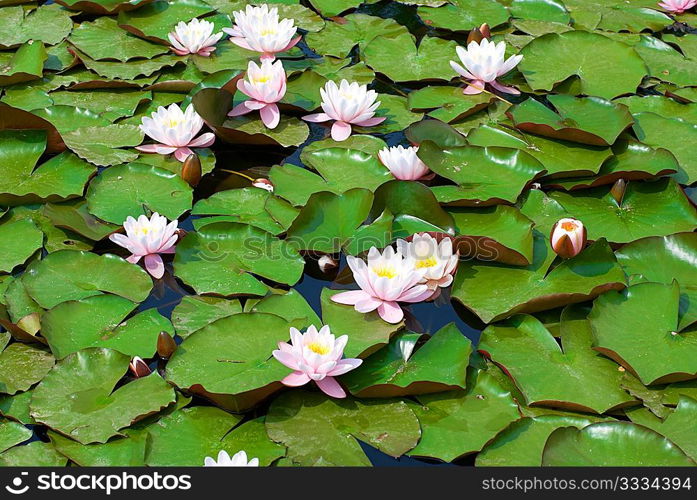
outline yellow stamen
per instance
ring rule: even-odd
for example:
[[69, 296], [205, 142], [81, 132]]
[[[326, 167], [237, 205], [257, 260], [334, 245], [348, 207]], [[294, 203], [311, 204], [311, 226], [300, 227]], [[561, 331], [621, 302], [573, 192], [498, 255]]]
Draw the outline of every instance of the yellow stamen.
[[417, 260], [415, 266], [417, 269], [434, 267], [438, 264], [437, 260], [433, 257], [430, 257], [426, 259]]
[[568, 221], [561, 223], [561, 227], [566, 231], [572, 231], [576, 229], [577, 229], [577, 225], [574, 222]]
[[270, 29], [266, 29], [260, 32], [260, 36], [263, 36], [274, 35], [277, 33], [276, 30]]
[[266, 75], [254, 78], [253, 77], [253, 81], [257, 83], [264, 83], [268, 82], [271, 78], [270, 76], [269, 76]]
[[330, 348], [328, 346], [321, 344], [317, 342], [313, 342], [307, 345], [307, 347], [313, 352], [320, 355], [325, 355], [329, 353], [330, 352]]
[[385, 277], [389, 279], [391, 279], [398, 275], [397, 274], [396, 270], [392, 267], [386, 266], [378, 268], [372, 270], [380, 277]]
[[173, 128], [177, 126], [180, 122], [179, 120], [171, 119], [167, 122], [167, 125], [169, 128]]

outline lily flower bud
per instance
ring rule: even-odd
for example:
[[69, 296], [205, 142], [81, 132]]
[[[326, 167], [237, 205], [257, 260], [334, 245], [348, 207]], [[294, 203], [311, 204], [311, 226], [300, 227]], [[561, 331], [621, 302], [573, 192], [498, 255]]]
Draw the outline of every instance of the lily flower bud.
[[140, 357], [136, 356], [132, 360], [129, 365], [129, 369], [136, 378], [140, 378], [145, 377], [151, 374], [151, 370], [148, 366]]
[[550, 237], [551, 246], [558, 255], [563, 258], [571, 258], [579, 254], [585, 246], [587, 241], [587, 232], [585, 227], [581, 221], [573, 218], [562, 218], [553, 226]]

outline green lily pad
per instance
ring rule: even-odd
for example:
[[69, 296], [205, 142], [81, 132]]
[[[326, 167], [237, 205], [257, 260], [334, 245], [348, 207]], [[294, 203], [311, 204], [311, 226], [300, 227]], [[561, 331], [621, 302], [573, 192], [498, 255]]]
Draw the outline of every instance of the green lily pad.
[[683, 329], [697, 321], [697, 277], [694, 273], [695, 263], [697, 259], [697, 233], [682, 233], [662, 237], [646, 238], [626, 245], [616, 252], [618, 261], [627, 274], [631, 284], [648, 281], [662, 283], [669, 285], [676, 279], [680, 285], [679, 330]]
[[[336, 16], [350, 9], [356, 8], [363, 3], [363, 0], [312, 0], [310, 3], [322, 14], [326, 17]], [[373, 3], [377, 0], [365, 0], [366, 3]]]
[[[119, 148], [140, 145], [145, 135], [138, 127], [131, 125], [114, 124], [103, 127], [85, 127], [63, 134], [63, 138], [67, 146], [81, 158], [99, 166], [109, 166], [134, 161], [138, 156], [137, 152], [124, 150]], [[104, 137], [100, 140], [96, 140], [95, 137]]]
[[133, 432], [127, 429], [123, 432], [128, 437], [115, 437], [103, 444], [99, 443], [85, 445], [54, 432], [49, 431], [49, 436], [54, 447], [59, 453], [69, 458], [71, 462], [83, 467], [141, 467], [145, 465], [145, 455], [148, 438], [147, 432]]
[[98, 75], [107, 79], [112, 80], [132, 81], [139, 77], [148, 77], [161, 70], [167, 67], [171, 67], [186, 60], [176, 55], [165, 54], [148, 59], [133, 60], [125, 62], [103, 60], [99, 61], [91, 58], [72, 46], [71, 51], [84, 65], [84, 66]]
[[119, 226], [101, 221], [89, 213], [87, 209], [87, 202], [83, 199], [61, 203], [49, 203], [45, 205], [42, 210], [43, 215], [49, 218], [51, 222], [54, 226], [68, 230], [95, 241], [101, 240], [110, 234], [118, 230]]
[[602, 296], [595, 302], [589, 318], [592, 326], [597, 350], [620, 363], [637, 375], [645, 385], [697, 378], [697, 331], [682, 331], [678, 329], [678, 318], [680, 295], [680, 287], [676, 281], [670, 284], [647, 282], [633, 285], [621, 292], [612, 292]]
[[12, 447], [25, 441], [32, 437], [33, 432], [20, 423], [9, 421], [4, 421], [0, 421], [0, 453], [1, 453]]
[[180, 409], [165, 417], [147, 428], [150, 438], [146, 459], [146, 463], [150, 466], [203, 466], [205, 457], [209, 456], [216, 459], [219, 451], [227, 448], [222, 443], [223, 438], [233, 427], [239, 423], [242, 417], [230, 414], [218, 408], [197, 406], [196, 407]]
[[57, 5], [44, 5], [34, 10], [26, 10], [20, 6], [1, 8], [0, 13], [0, 47], [9, 48], [18, 46], [31, 40], [43, 42], [48, 45], [54, 45], [64, 40], [72, 30], [73, 24], [68, 12]]
[[223, 440], [223, 448], [230, 451], [231, 456], [238, 451], [243, 450], [247, 453], [248, 459], [257, 458], [260, 466], [268, 466], [278, 459], [285, 456], [286, 452], [286, 447], [271, 440], [266, 432], [265, 421], [265, 416], [244, 422], [227, 434]]
[[63, 302], [44, 314], [41, 319], [42, 327], [42, 335], [46, 338], [53, 353], [60, 359], [80, 350], [90, 347], [102, 347], [112, 349], [132, 357], [151, 358], [156, 353], [158, 335], [163, 331], [173, 333], [171, 323], [154, 309], [148, 309], [126, 319], [136, 309], [137, 304], [120, 296], [104, 294], [90, 297], [75, 301]]
[[178, 244], [174, 262], [175, 274], [200, 294], [233, 295], [265, 295], [268, 288], [249, 273], [282, 283], [292, 285], [300, 279], [304, 266], [304, 260], [293, 246], [274, 237], [270, 234], [252, 226], [228, 222], [221, 222], [204, 226], [199, 231], [189, 234]]
[[645, 62], [649, 70], [649, 74], [654, 77], [663, 81], [673, 83], [682, 86], [689, 86], [693, 85], [697, 76], [697, 61], [683, 55], [668, 44], [654, 37], [647, 35], [642, 35], [639, 43], [634, 46], [635, 50]]
[[0, 52], [0, 86], [5, 86], [28, 81], [36, 80], [42, 76], [44, 63], [48, 57], [46, 50], [42, 42], [28, 41], [19, 47], [17, 51], [13, 53], [9, 52]]
[[242, 312], [242, 306], [238, 300], [232, 300], [215, 297], [201, 296], [192, 295], [183, 297], [182, 301], [174, 308], [171, 319], [177, 334], [184, 339], [205, 326], [219, 319]]
[[[588, 300], [608, 290], [619, 289], [625, 287], [625, 276], [607, 242], [602, 238], [575, 257], [564, 261], [550, 271], [550, 267], [556, 257], [545, 237], [539, 232], [533, 231], [534, 242], [533, 261], [529, 266], [517, 267], [488, 262], [465, 261], [460, 263], [451, 292], [453, 298], [458, 300], [486, 323], [498, 320], [520, 312], [536, 312]], [[497, 293], [493, 295], [484, 283], [497, 283]]]
[[[612, 40], [600, 34], [583, 31], [571, 31], [563, 33], [550, 33], [535, 39], [521, 50], [523, 58], [518, 67], [532, 89], [551, 90], [557, 84], [572, 76], [579, 78], [581, 93], [610, 99], [622, 94], [635, 92], [642, 79], [648, 72], [645, 63], [632, 48], [618, 41]], [[596, 57], [597, 53], [603, 53], [603, 58]]]
[[421, 113], [413, 113], [409, 108], [407, 98], [388, 94], [379, 94], [378, 98], [380, 105], [375, 113], [375, 117], [386, 117], [386, 120], [377, 126], [365, 127], [355, 127], [356, 133], [388, 134], [394, 132], [400, 132], [413, 123], [420, 121], [425, 116]]
[[40, 105], [35, 107], [46, 107], [52, 105], [60, 105], [73, 106], [88, 109], [103, 116], [112, 121], [125, 117], [133, 115], [140, 104], [152, 100], [152, 92], [135, 89], [96, 89], [94, 90], [58, 90], [48, 93], [48, 99], [53, 103], [45, 105]]
[[452, 322], [451, 323], [438, 331], [414, 352], [414, 350], [422, 335], [414, 333], [400, 333], [391, 338], [389, 344], [367, 358], [361, 366], [342, 377], [342, 381], [353, 395], [361, 397], [389, 397], [438, 392], [460, 388], [465, 389], [465, 374], [471, 351], [471, 343]]
[[605, 413], [634, 401], [620, 386], [623, 374], [615, 363], [601, 356], [591, 348], [593, 340], [590, 324], [585, 317], [586, 310], [569, 305], [562, 314], [561, 325], [561, 348], [552, 335], [537, 318], [527, 315], [516, 315], [505, 322], [487, 327], [482, 334], [478, 348], [506, 371], [523, 393], [527, 404], [533, 406], [547, 406], [584, 412]]
[[484, 204], [497, 204], [503, 202], [514, 202], [527, 184], [545, 171], [541, 163], [526, 152], [511, 148], [467, 146], [442, 149], [429, 140], [420, 145], [418, 156], [432, 171], [456, 183], [456, 186], [437, 186], [432, 189], [438, 201], [460, 205], [480, 206]]
[[504, 389], [495, 378], [485, 371], [470, 369], [467, 382], [467, 390], [462, 390], [417, 396], [418, 405], [414, 404], [412, 408], [419, 419], [423, 432], [419, 443], [408, 455], [419, 457], [428, 457], [450, 462], [466, 455], [480, 451], [483, 447], [512, 422], [519, 419], [518, 407], [508, 390]]
[[510, 5], [509, 10], [514, 18], [529, 20], [534, 20], [551, 22], [567, 24], [571, 18], [566, 8], [562, 2], [554, 0], [513, 0]]
[[694, 466], [695, 464], [682, 450], [666, 438], [647, 428], [627, 422], [602, 422], [589, 425], [580, 430], [574, 427], [566, 427], [555, 430], [548, 439], [543, 452], [542, 466], [642, 466], [646, 467], [677, 466]]
[[324, 324], [329, 325], [334, 336], [348, 335], [349, 339], [344, 352], [345, 357], [366, 357], [388, 344], [391, 336], [404, 327], [404, 322], [393, 324], [383, 321], [375, 311], [366, 314], [357, 312], [353, 307], [340, 304], [331, 301], [332, 296], [342, 291], [324, 288], [321, 294], [322, 319]]
[[32, 263], [22, 277], [22, 282], [28, 294], [42, 307], [49, 309], [65, 301], [85, 299], [105, 292], [115, 294], [135, 302], [141, 302], [147, 297], [152, 287], [152, 281], [146, 272], [140, 267], [133, 265], [118, 257], [110, 254], [100, 255], [79, 251], [59, 251], [46, 256], [43, 260]]
[[[450, 60], [455, 58], [455, 49], [458, 45], [454, 42], [427, 36], [422, 39], [418, 48], [412, 35], [405, 33], [401, 33], [387, 37], [378, 37], [366, 45], [362, 53], [362, 60], [376, 72], [384, 74], [394, 81], [398, 82], [428, 80], [450, 80], [456, 76], [449, 63]], [[399, 53], [400, 57], [394, 57], [395, 53]]]
[[104, 171], [90, 183], [86, 196], [90, 213], [106, 221], [121, 225], [128, 216], [137, 217], [141, 214], [149, 215], [148, 211], [157, 212], [171, 220], [176, 219], [192, 207], [192, 188], [178, 175], [159, 168], [136, 163], [114, 166]]
[[125, 62], [132, 59], [143, 58], [149, 59], [158, 55], [169, 53], [169, 47], [145, 41], [127, 32], [118, 25], [116, 19], [109, 17], [101, 17], [92, 22], [85, 22], [79, 25], [72, 33], [69, 39], [70, 43], [77, 47], [79, 51], [85, 54], [93, 60], [114, 60]]
[[260, 313], [239, 313], [217, 320], [188, 336], [171, 358], [167, 366], [167, 380], [181, 389], [187, 390], [211, 400], [218, 405], [237, 412], [246, 411], [282, 387], [280, 380], [291, 371], [270, 355], [278, 347], [278, 343], [289, 339], [289, 325], [286, 320], [273, 314]]
[[321, 325], [321, 321], [307, 301], [297, 290], [292, 288], [287, 292], [280, 293], [274, 290], [265, 297], [261, 299], [248, 299], [245, 303], [244, 312], [262, 312], [274, 314], [283, 318], [288, 322], [300, 330], [302, 330], [311, 325]]
[[576, 416], [544, 415], [523, 418], [514, 422], [505, 430], [501, 433], [478, 454], [476, 460], [476, 465], [484, 467], [507, 466], [524, 467], [540, 467], [542, 460], [542, 455], [545, 444], [549, 436], [554, 430], [564, 427], [570, 427], [583, 428], [594, 421], [580, 414]]
[[57, 0], [58, 3], [72, 10], [95, 14], [111, 14], [119, 12], [123, 10], [129, 10], [138, 8], [154, 0]]
[[417, 90], [413, 91], [408, 94], [408, 104], [410, 109], [415, 110], [424, 110], [433, 109], [433, 111], [428, 112], [428, 116], [446, 122], [455, 121], [459, 119], [488, 107], [492, 99], [490, 95], [483, 93], [475, 95], [464, 95], [459, 87], [443, 86], [430, 86]]
[[66, 466], [68, 459], [62, 455], [49, 443], [39, 441], [35, 441], [25, 445], [17, 446], [6, 451], [0, 455], [0, 467], [62, 467]]
[[148, 4], [136, 10], [121, 11], [118, 15], [118, 25], [122, 28], [141, 37], [169, 45], [167, 34], [172, 31], [175, 25], [181, 21], [187, 22], [196, 17], [204, 15], [213, 11], [212, 7], [201, 0], [159, 0]]
[[[370, 462], [359, 444], [358, 439], [393, 457], [401, 456], [416, 445], [420, 436], [419, 422], [411, 409], [404, 401], [393, 399], [369, 399], [357, 400], [352, 398], [339, 400], [327, 398], [323, 395], [299, 390], [294, 390], [281, 395], [272, 404], [266, 418], [266, 429], [271, 439], [287, 447], [287, 457], [294, 465], [309, 466], [369, 466]], [[312, 429], [311, 434], [314, 439], [308, 439], [308, 429]]]
[[0, 376], [0, 392], [11, 395], [21, 391], [25, 391], [35, 384], [41, 381], [54, 365], [55, 359], [53, 355], [42, 346], [40, 347], [35, 344], [26, 344], [15, 342], [6, 347], [0, 354], [0, 365], [4, 367]]
[[0, 414], [24, 424], [35, 424], [34, 420], [30, 415], [29, 407], [31, 398], [33, 394], [33, 390], [28, 390], [30, 391], [21, 392], [14, 395], [0, 395]]
[[651, 236], [662, 236], [683, 231], [691, 231], [697, 227], [697, 210], [693, 207], [676, 182], [670, 179], [665, 179], [652, 182], [630, 182], [627, 186], [621, 205], [611, 196], [609, 187], [601, 187], [567, 193], [556, 191], [549, 194], [551, 199], [559, 203], [571, 216], [583, 221], [588, 233], [588, 237], [591, 241], [605, 236], [610, 242], [624, 243]]
[[425, 24], [439, 28], [455, 31], [468, 31], [477, 27], [486, 22], [492, 27], [505, 23], [509, 19], [509, 14], [504, 6], [493, 0], [457, 0], [441, 7], [419, 6], [417, 10], [418, 15], [422, 18]]
[[11, 272], [15, 267], [23, 264], [39, 249], [43, 247], [43, 232], [29, 219], [21, 219], [0, 224], [0, 241], [6, 242], [3, 246], [3, 254], [0, 258], [0, 272]]
[[627, 107], [598, 97], [591, 97], [579, 98], [567, 95], [560, 94], [548, 96], [548, 100], [557, 109], [556, 113], [538, 101], [531, 98], [512, 108], [508, 113], [518, 129], [544, 136], [586, 144], [601, 146], [613, 144], [619, 135], [623, 131], [633, 123], [633, 118]]
[[134, 422], [166, 406], [175, 400], [174, 390], [156, 373], [133, 381], [114, 390], [115, 386], [127, 370], [130, 357], [109, 349], [91, 348], [75, 353], [60, 361], [34, 390], [31, 406], [31, 414], [35, 419], [51, 428], [84, 444], [96, 442], [103, 443], [113, 436], [121, 435], [120, 430]]
[[675, 118], [680, 119], [697, 125], [697, 103], [681, 103], [676, 100], [664, 96], [656, 95], [649, 95], [647, 96], [632, 96], [615, 99], [614, 102], [625, 104], [629, 109], [632, 114], [648, 112], [654, 113], [666, 118]]

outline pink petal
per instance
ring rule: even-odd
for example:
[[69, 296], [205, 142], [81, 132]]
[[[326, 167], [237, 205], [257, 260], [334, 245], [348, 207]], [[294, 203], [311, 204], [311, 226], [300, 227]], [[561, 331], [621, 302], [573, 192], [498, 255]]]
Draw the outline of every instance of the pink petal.
[[266, 106], [267, 105], [266, 103], [255, 100], [251, 99], [253, 100], [248, 100], [243, 103], [248, 109], [253, 110], [259, 110]]
[[347, 139], [351, 134], [352, 130], [351, 125], [345, 122], [340, 121], [336, 121], [333, 125], [331, 131], [331, 137], [336, 141], [343, 141]]
[[299, 369], [296, 357], [289, 352], [280, 350], [274, 350], [272, 354], [279, 362], [291, 369], [296, 371]]
[[482, 93], [485, 86], [485, 82], [478, 80], [474, 80], [463, 90], [463, 94], [468, 95], [474, 95]]
[[383, 302], [377, 309], [378, 313], [383, 320], [389, 323], [394, 324], [400, 322], [403, 318], [403, 312], [400, 306], [395, 302]]
[[305, 121], [314, 122], [323, 122], [331, 120], [331, 118], [325, 113], [315, 113], [317, 114], [311, 114], [303, 117], [301, 118]]
[[180, 147], [175, 150], [174, 155], [177, 160], [181, 162], [183, 162], [187, 159], [189, 155], [193, 154], [193, 151], [187, 147]]
[[249, 50], [253, 50], [251, 47], [244, 38], [234, 36], [230, 38], [230, 41], [243, 48]]
[[137, 264], [140, 260], [142, 256], [134, 254], [126, 258], [127, 261], [132, 264]]
[[280, 113], [277, 104], [268, 104], [260, 110], [260, 114], [262, 122], [270, 129], [274, 129], [278, 125], [280, 121]]
[[327, 375], [330, 376], [338, 376], [346, 373], [358, 367], [362, 364], [363, 360], [355, 358], [347, 358], [339, 361], [334, 369], [330, 371]]
[[136, 146], [136, 149], [142, 152], [149, 153], [157, 153], [159, 148], [162, 146], [158, 144], [147, 144], [145, 145]]
[[369, 296], [364, 299], [357, 302], [354, 307], [356, 311], [363, 313], [367, 313], [375, 310], [381, 305], [383, 301], [371, 296]]
[[208, 147], [212, 145], [215, 141], [215, 134], [211, 133], [212, 132], [207, 132], [192, 140], [187, 146], [190, 147]]
[[493, 88], [501, 92], [510, 94], [515, 95], [519, 95], [520, 93], [521, 92], [517, 89], [513, 87], [507, 86], [501, 84], [496, 81], [494, 81], [490, 82], [490, 84]]
[[252, 111], [253, 110], [246, 106], [246, 101], [245, 101], [232, 108], [232, 110], [228, 112], [227, 116], [233, 117], [236, 116], [240, 116], [248, 113]]
[[164, 273], [164, 264], [161, 257], [157, 254], [150, 254], [146, 255], [144, 261], [146, 269], [154, 278], [158, 279], [162, 277]]
[[302, 36], [301, 35], [291, 40], [287, 46], [283, 48], [281, 52], [284, 52], [291, 49], [293, 47], [301, 40]]
[[181, 50], [174, 48], [176, 47], [171, 47], [171, 49], [176, 55], [180, 56], [184, 56], [189, 54], [189, 51], [187, 50]]
[[331, 299], [334, 302], [347, 305], [355, 305], [357, 302], [372, 298], [372, 297], [362, 290], [357, 290], [353, 291], [348, 291], [337, 294], [332, 296]]
[[310, 377], [304, 373], [299, 371], [295, 371], [288, 375], [283, 379], [282, 378], [281, 383], [287, 386], [294, 387], [302, 386], [306, 384], [310, 381]]
[[378, 125], [387, 119], [387, 117], [375, 117], [364, 120], [360, 122], [356, 122], [353, 124], [357, 126], [368, 127]]
[[316, 383], [320, 390], [331, 397], [338, 398], [345, 398], [346, 394], [344, 390], [334, 378], [328, 376], [321, 380], [317, 380]]
[[275, 53], [269, 52], [264, 52], [260, 57], [260, 61], [274, 61], [275, 59]]

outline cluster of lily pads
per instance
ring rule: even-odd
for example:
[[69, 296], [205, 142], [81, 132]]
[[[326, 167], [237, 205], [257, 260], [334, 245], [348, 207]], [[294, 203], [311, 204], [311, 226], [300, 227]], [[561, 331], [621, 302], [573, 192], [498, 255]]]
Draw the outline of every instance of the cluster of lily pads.
[[697, 21], [694, 0], [367, 0], [311, 0], [258, 4], [241, 0], [0, 0], [0, 394], [0, 466], [367, 465], [381, 452], [392, 457], [475, 465], [696, 465], [697, 452], [697, 161], [692, 149], [697, 137]]

